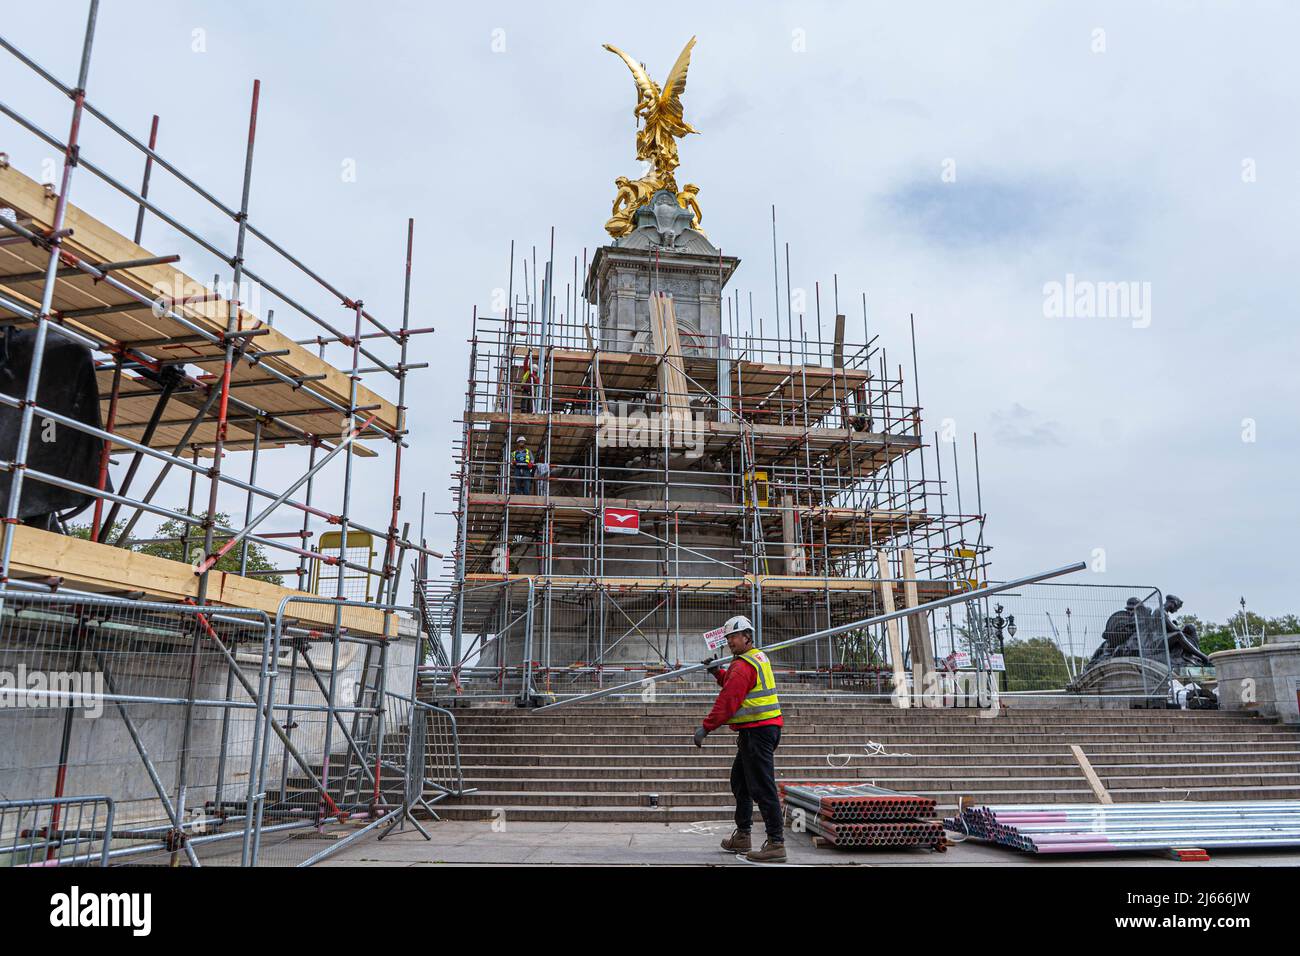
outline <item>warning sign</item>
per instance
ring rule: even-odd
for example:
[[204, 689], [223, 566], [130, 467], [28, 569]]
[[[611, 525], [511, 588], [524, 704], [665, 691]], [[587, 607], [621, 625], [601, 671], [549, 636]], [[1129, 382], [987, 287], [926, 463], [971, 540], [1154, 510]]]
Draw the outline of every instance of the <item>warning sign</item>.
[[705, 632], [703, 636], [706, 644], [711, 651], [716, 651], [727, 645], [726, 639], [723, 634], [723, 628], [720, 627], [715, 629]]
[[607, 507], [604, 511], [603, 524], [606, 533], [639, 534], [639, 511], [632, 509], [626, 509]]
[[[943, 659], [950, 670], [962, 670], [974, 668], [974, 663], [967, 651], [955, 651]], [[989, 670], [994, 671], [1006, 671], [1004, 656], [999, 653], [989, 653]]]

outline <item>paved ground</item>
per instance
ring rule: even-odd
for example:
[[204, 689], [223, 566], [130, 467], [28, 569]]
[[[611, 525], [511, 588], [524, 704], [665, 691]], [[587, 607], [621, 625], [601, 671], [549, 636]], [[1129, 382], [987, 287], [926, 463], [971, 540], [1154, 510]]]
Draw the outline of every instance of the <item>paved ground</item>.
[[[478, 865], [754, 865], [720, 849], [717, 843], [731, 832], [729, 826], [715, 823], [668, 826], [645, 823], [507, 823], [503, 831], [494, 831], [490, 821], [445, 821], [426, 824], [434, 840], [426, 841], [412, 829], [394, 833], [380, 843], [370, 838], [358, 846], [348, 847], [321, 866], [419, 866], [435, 864]], [[1040, 857], [970, 840], [941, 852], [922, 850], [849, 852], [814, 847], [807, 835], [788, 833], [787, 844], [790, 865], [853, 865], [922, 866], [945, 865], [1047, 866], [1070, 865], [1109, 866], [1300, 866], [1300, 852], [1212, 851], [1209, 863], [1181, 863], [1157, 854], [1098, 854], [1076, 857]]]

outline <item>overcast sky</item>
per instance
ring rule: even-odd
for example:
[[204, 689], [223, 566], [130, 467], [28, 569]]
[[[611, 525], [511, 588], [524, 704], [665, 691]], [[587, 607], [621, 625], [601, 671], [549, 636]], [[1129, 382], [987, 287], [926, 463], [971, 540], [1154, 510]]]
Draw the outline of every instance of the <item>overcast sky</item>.
[[[236, 206], [252, 80], [263, 81], [250, 215], [275, 238], [391, 324], [399, 323], [405, 217], [417, 219], [412, 325], [438, 328], [415, 343], [411, 358], [432, 365], [410, 379], [412, 450], [404, 473], [404, 517], [418, 525], [420, 491], [428, 492], [430, 544], [450, 550], [451, 447], [463, 399], [471, 308], [487, 311], [506, 278], [510, 240], [542, 250], [555, 226], [559, 276], [571, 275], [572, 257], [601, 244], [615, 176], [635, 176], [632, 78], [601, 42], [622, 46], [661, 81], [687, 38], [697, 36], [684, 110], [701, 134], [682, 141], [679, 182], [697, 182], [708, 235], [743, 264], [732, 283], [772, 313], [770, 207], [774, 203], [797, 289], [838, 280], [853, 331], [865, 290], [872, 331], [902, 361], [914, 312], [927, 435], [951, 418], [969, 497], [971, 433], [979, 433], [982, 489], [996, 576], [1010, 577], [1104, 553], [1105, 569], [1081, 580], [1157, 586], [1184, 597], [1186, 611], [1222, 621], [1242, 597], [1264, 615], [1300, 610], [1297, 239], [1300, 210], [1300, 8], [1284, 3], [619, 4], [135, 2], [104, 0], [87, 98], [142, 138], [160, 113], [160, 152]], [[2, 33], [68, 83], [75, 77], [86, 2], [5, 5]], [[1050, 315], [1045, 286], [1074, 283], [1136, 282], [1142, 312], [1123, 316]], [[63, 138], [69, 104], [0, 51], [0, 99]], [[235, 225], [157, 176], [156, 199], [229, 248]], [[380, 528], [387, 522], [388, 458], [358, 463], [360, 515]], [[71, 199], [129, 234], [134, 213], [121, 198], [79, 172]], [[52, 152], [0, 117], [0, 147], [24, 173], [46, 180]], [[89, 122], [85, 155], [135, 184], [140, 160]], [[207, 278], [220, 266], [154, 221], [143, 240], [156, 253], [182, 252], [187, 273]], [[347, 318], [338, 303], [276, 266], [286, 286], [338, 324]], [[301, 466], [296, 451], [266, 456], [260, 478], [281, 485]], [[307, 321], [264, 297], [295, 336], [315, 334]], [[266, 250], [252, 246], [249, 258], [270, 272]], [[242, 496], [227, 496], [222, 509], [243, 514]], [[167, 503], [184, 504], [179, 483]]]

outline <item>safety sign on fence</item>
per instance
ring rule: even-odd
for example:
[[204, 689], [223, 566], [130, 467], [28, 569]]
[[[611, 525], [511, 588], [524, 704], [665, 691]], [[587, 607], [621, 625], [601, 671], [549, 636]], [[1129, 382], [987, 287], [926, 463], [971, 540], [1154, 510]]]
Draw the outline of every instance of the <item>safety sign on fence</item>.
[[721, 626], [712, 630], [705, 632], [703, 636], [706, 644], [710, 651], [716, 651], [727, 644], [724, 634], [724, 630]]

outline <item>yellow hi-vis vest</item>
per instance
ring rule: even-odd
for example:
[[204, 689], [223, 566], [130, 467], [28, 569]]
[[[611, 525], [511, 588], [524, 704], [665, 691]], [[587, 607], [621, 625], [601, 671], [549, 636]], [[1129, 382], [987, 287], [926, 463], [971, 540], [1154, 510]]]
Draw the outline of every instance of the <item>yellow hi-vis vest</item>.
[[771, 719], [781, 715], [773, 672], [768, 658], [760, 650], [751, 649], [736, 657], [742, 658], [754, 667], [757, 676], [754, 685], [749, 691], [743, 701], [741, 706], [727, 722], [730, 725], [741, 725], [757, 721]]

